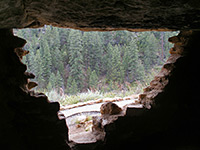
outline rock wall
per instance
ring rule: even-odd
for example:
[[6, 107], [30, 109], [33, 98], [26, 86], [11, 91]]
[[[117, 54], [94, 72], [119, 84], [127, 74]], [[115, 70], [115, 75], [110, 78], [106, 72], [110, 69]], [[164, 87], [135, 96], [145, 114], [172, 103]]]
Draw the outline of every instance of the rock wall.
[[[154, 78], [150, 83], [150, 85], [144, 89], [144, 93], [139, 96], [139, 99], [144, 106], [149, 109], [153, 106], [157, 107], [157, 104], [160, 104], [159, 99], [162, 94], [170, 84], [171, 76], [173, 76], [174, 71], [178, 70], [177, 69], [177, 62], [183, 59], [187, 58], [188, 53], [190, 53], [190, 52], [187, 47], [191, 43], [188, 43], [190, 39], [193, 36], [194, 32], [190, 31], [183, 31], [177, 36], [176, 36], [169, 38], [169, 42], [173, 43], [175, 45], [169, 51], [169, 52], [171, 55], [163, 66], [160, 72]], [[169, 99], [168, 102], [170, 101]]]
[[[140, 95], [140, 101], [144, 108], [127, 107], [126, 116], [120, 116], [112, 122], [103, 126], [106, 133], [105, 140], [96, 146], [91, 147], [86, 144], [86, 147], [92, 149], [120, 149], [132, 146], [137, 149], [145, 149], [149, 148], [160, 149], [199, 149], [200, 125], [199, 120], [200, 112], [199, 107], [200, 102], [198, 94], [199, 90], [199, 78], [200, 74], [197, 68], [199, 65], [199, 59], [198, 50], [200, 46], [200, 31], [181, 31], [178, 36], [170, 38], [169, 41], [174, 43], [174, 47], [170, 50], [171, 55], [159, 74], [154, 79], [147, 88], [144, 89], [144, 93]], [[10, 150], [25, 150], [29, 149], [40, 150], [46, 149], [53, 150], [66, 150], [71, 148], [67, 145], [68, 137], [68, 130], [64, 119], [60, 119], [57, 113], [60, 108], [59, 103], [50, 103], [45, 95], [41, 93], [36, 93], [27, 88], [31, 78], [35, 78], [33, 74], [26, 72], [26, 65], [21, 62], [23, 51], [22, 47], [25, 45], [26, 41], [13, 35], [12, 30], [4, 29], [0, 29], [0, 64], [1, 68], [0, 73], [0, 117], [1, 121], [0, 128], [0, 146]], [[20, 54], [16, 53], [16, 49], [21, 49]], [[83, 147], [75, 146], [78, 149], [83, 149]]]
[[12, 30], [4, 29], [0, 29], [0, 64], [1, 68], [0, 73], [0, 123], [0, 147], [10, 150], [25, 150], [29, 149], [38, 150], [42, 150], [46, 149], [51, 150], [65, 150], [70, 149], [66, 143], [68, 139], [68, 130], [66, 126], [65, 119], [59, 119], [57, 112], [58, 112], [60, 108], [59, 103], [50, 103], [45, 95], [41, 93], [35, 93], [34, 91], [30, 91], [28, 88], [29, 78], [35, 78], [33, 74], [26, 72], [27, 66], [21, 62], [20, 57], [15, 53], [16, 48], [23, 50], [22, 49], [26, 42], [25, 40], [20, 38], [13, 35]]
[[[87, 149], [120, 149], [131, 146], [137, 149], [145, 149], [149, 148], [158, 149], [199, 149], [200, 125], [199, 120], [200, 112], [199, 107], [200, 102], [198, 94], [199, 90], [199, 78], [200, 74], [197, 68], [199, 65], [198, 50], [200, 46], [200, 31], [181, 31], [178, 36], [170, 38], [169, 41], [175, 44], [170, 50], [171, 55], [159, 73], [140, 96], [140, 101], [143, 107], [128, 107], [125, 116], [120, 116], [112, 122], [103, 126], [106, 133], [105, 140], [102, 142], [92, 146], [85, 144], [84, 148], [79, 145], [75, 146], [76, 149], [83, 149], [87, 146]], [[1, 121], [0, 128], [0, 146], [10, 150], [44, 149], [55, 150], [66, 150], [71, 148], [67, 145], [68, 137], [68, 130], [64, 119], [60, 119], [57, 113], [60, 108], [59, 103], [50, 103], [45, 95], [41, 93], [36, 93], [27, 89], [31, 78], [35, 78], [33, 74], [26, 72], [26, 65], [21, 62], [21, 55], [23, 55], [23, 47], [26, 41], [13, 35], [12, 30], [4, 29], [0, 29], [0, 64], [1, 68], [0, 73], [0, 117]], [[16, 53], [16, 48], [20, 50], [21, 53]]]
[[125, 29], [137, 31], [152, 30], [172, 30], [199, 29], [200, 23], [200, 4], [199, 0], [172, 0], [168, 1], [154, 0], [133, 0], [129, 1], [125, 0], [86, 0], [25, 0], [1, 0], [0, 5], [0, 28], [17, 28], [36, 27], [40, 27], [45, 24], [49, 25], [50, 24], [55, 26], [75, 28], [83, 30], [114, 30]]
[[199, 121], [200, 110], [199, 108], [200, 100], [198, 94], [199, 78], [200, 74], [198, 69], [196, 68], [200, 63], [198, 60], [199, 55], [196, 53], [200, 46], [200, 32], [196, 31], [183, 31], [177, 36], [169, 39], [170, 42], [174, 43], [174, 47], [170, 51], [171, 55], [159, 74], [154, 79], [147, 88], [144, 89], [144, 93], [140, 95], [140, 101], [144, 108], [140, 108], [128, 107], [125, 117], [120, 117], [112, 123], [105, 126], [105, 131], [106, 133], [104, 149], [122, 149], [126, 147], [133, 147], [137, 149], [199, 149], [200, 147], [198, 140], [200, 136]]

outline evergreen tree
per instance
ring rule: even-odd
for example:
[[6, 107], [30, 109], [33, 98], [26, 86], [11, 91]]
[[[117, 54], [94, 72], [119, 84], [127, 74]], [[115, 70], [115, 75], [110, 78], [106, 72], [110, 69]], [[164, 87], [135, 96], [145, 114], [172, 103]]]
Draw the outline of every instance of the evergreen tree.
[[62, 79], [61, 75], [59, 71], [57, 71], [56, 78], [56, 87], [59, 88], [63, 88], [64, 84], [63, 86], [63, 77]]
[[[37, 55], [35, 55], [33, 50], [31, 49], [29, 49], [29, 54], [26, 56], [28, 64], [27, 63], [28, 67], [28, 71], [29, 71], [35, 74], [37, 73], [36, 68], [37, 66], [35, 60], [35, 56]], [[36, 54], [39, 55], [41, 54]], [[41, 56], [36, 56], [39, 57]]]
[[[60, 50], [59, 50], [56, 46], [54, 50], [51, 50], [51, 55], [52, 65], [51, 69], [54, 73], [55, 72], [58, 70], [60, 73], [63, 72], [64, 68], [64, 66], [62, 54]], [[62, 75], [63, 77], [63, 74]]]
[[155, 64], [159, 64], [160, 59], [157, 58], [159, 58], [158, 53], [159, 55], [159, 46], [160, 48], [159, 43], [158, 41], [153, 33], [149, 33], [151, 34], [147, 37], [148, 48], [149, 52], [148, 61], [149, 59], [150, 68], [152, 68]]
[[99, 74], [102, 66], [102, 59], [104, 48], [103, 42], [102, 41], [102, 37], [97, 33], [99, 32], [85, 32], [83, 36], [83, 44], [84, 52], [83, 50], [84, 64], [85, 68], [86, 68], [90, 67], [92, 70], [96, 70], [96, 73]]
[[49, 83], [47, 85], [47, 90], [50, 91], [53, 89], [53, 85], [52, 87], [50, 80]]
[[90, 67], [88, 67], [86, 73], [87, 74], [85, 78], [85, 88], [88, 89], [90, 85], [89, 86], [89, 82], [92, 71]]
[[67, 81], [67, 88], [66, 92], [69, 94], [75, 94], [79, 92], [76, 80], [74, 79], [70, 76]]
[[47, 83], [44, 85], [46, 86], [48, 82], [49, 80], [49, 76], [50, 78], [52, 64], [50, 50], [48, 44], [46, 40], [44, 40], [42, 46], [43, 50], [42, 48], [43, 53], [42, 58], [42, 65], [44, 70], [43, 71], [43, 77], [45, 81], [47, 81]]
[[[143, 81], [148, 73], [151, 73], [155, 68], [163, 63], [169, 55], [169, 50], [172, 46], [172, 44], [168, 42], [168, 38], [174, 36], [178, 32], [131, 32], [127, 31], [107, 32], [83, 32], [78, 30], [58, 28], [46, 25], [42, 28], [32, 29], [14, 30], [14, 33], [21, 37], [26, 39], [27, 43], [24, 48], [25, 49], [30, 51], [29, 55], [25, 56], [23, 62], [27, 64], [28, 70], [36, 75], [35, 81], [39, 83], [38, 88], [41, 90], [46, 89], [50, 90], [61, 87], [66, 89], [67, 93], [75, 94], [77, 92], [84, 91], [90, 87], [94, 89], [98, 86], [103, 90], [114, 90], [119, 84], [123, 84], [124, 80], [130, 82]], [[102, 82], [98, 84], [98, 79], [102, 81]]]
[[93, 50], [95, 53], [93, 63], [94, 61], [94, 69], [96, 72], [98, 76], [99, 76], [103, 67], [103, 58], [102, 56], [104, 55], [104, 51], [105, 47], [104, 46], [103, 41], [102, 37], [103, 38], [99, 33], [100, 32], [95, 32], [94, 35], [94, 43], [95, 45]]
[[53, 73], [51, 73], [49, 80], [49, 82], [47, 86], [47, 88], [49, 91], [56, 88], [56, 75]]
[[89, 82], [89, 87], [92, 89], [97, 89], [98, 81], [98, 77], [95, 70], [93, 70], [90, 75]]
[[110, 54], [110, 60], [108, 62], [109, 67], [108, 72], [108, 74], [109, 80], [118, 81], [122, 81], [120, 80], [122, 76], [122, 71], [123, 71], [121, 66], [122, 66], [121, 60], [121, 56], [120, 51], [117, 44], [116, 46], [115, 44], [114, 48], [110, 43], [108, 46], [109, 56]]
[[34, 64], [34, 74], [36, 75], [36, 79], [38, 83], [40, 83], [38, 86], [38, 88], [45, 88], [44, 85], [45, 81], [44, 80], [43, 73], [44, 69], [43, 66], [42, 62], [43, 64], [41, 57], [40, 52], [41, 51], [37, 50], [36, 55], [33, 60]]
[[81, 37], [81, 33], [80, 31], [72, 30], [71, 31], [69, 35], [70, 41], [70, 45], [69, 50], [70, 48], [69, 54], [70, 52], [69, 58], [70, 58], [69, 62], [70, 66], [70, 76], [76, 81], [77, 85], [79, 88], [81, 90], [83, 86], [84, 76], [84, 70], [83, 61], [83, 57], [82, 53], [83, 49]]
[[131, 82], [142, 79], [144, 74], [144, 70], [141, 62], [139, 59], [139, 55], [138, 55], [139, 53], [138, 48], [136, 42], [137, 44], [137, 40], [136, 38], [132, 38], [128, 46], [126, 51], [124, 61], [126, 62], [124, 62], [126, 67], [125, 67], [127, 75], [128, 82]]

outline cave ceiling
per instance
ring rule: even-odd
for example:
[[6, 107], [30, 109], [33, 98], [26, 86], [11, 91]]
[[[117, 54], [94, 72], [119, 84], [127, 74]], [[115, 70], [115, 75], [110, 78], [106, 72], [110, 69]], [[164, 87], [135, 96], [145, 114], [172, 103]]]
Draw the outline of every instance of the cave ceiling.
[[149, 30], [186, 30], [191, 29], [196, 30], [200, 29], [200, 0], [0, 0], [0, 28], [34, 28], [41, 27], [45, 25], [51, 25], [60, 27], [80, 29], [85, 31], [90, 30], [122, 30], [122, 29], [138, 31]]

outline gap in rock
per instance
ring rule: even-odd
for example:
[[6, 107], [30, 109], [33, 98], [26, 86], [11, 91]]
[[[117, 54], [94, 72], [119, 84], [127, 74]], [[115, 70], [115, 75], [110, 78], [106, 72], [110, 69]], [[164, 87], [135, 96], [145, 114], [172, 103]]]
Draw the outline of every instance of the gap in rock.
[[28, 69], [27, 71], [33, 73], [37, 76], [33, 81], [38, 83], [38, 86], [33, 90], [45, 93], [48, 97], [50, 101], [58, 101], [62, 107], [60, 112], [65, 115], [67, 124], [69, 128], [69, 139], [78, 143], [87, 143], [102, 139], [103, 134], [93, 134], [93, 118], [97, 117], [101, 115], [100, 110], [101, 105], [105, 102], [114, 102], [122, 108], [127, 104], [136, 103], [138, 99], [138, 96], [142, 91], [159, 71], [162, 66], [169, 56], [169, 49], [173, 46], [168, 42], [168, 38], [178, 34], [178, 32], [137, 32], [121, 31], [99, 32], [84, 32], [79, 30], [58, 28], [50, 26], [44, 26], [43, 28], [31, 29], [14, 30], [14, 34], [27, 40], [27, 43], [24, 48], [29, 51], [29, 55], [27, 55], [23, 58], [23, 62], [27, 65]]

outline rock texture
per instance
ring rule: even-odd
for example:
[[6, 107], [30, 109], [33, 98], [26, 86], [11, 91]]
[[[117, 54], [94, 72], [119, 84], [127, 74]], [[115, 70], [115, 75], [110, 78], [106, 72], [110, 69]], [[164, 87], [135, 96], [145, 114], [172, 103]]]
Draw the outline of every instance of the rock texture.
[[20, 38], [13, 35], [12, 30], [2, 29], [0, 31], [0, 64], [1, 68], [0, 73], [0, 82], [1, 80], [0, 89], [0, 143], [0, 147], [10, 150], [42, 150], [47, 149], [51, 150], [56, 149], [61, 150], [65, 150], [70, 149], [66, 143], [68, 139], [68, 130], [66, 126], [65, 119], [59, 119], [57, 113], [60, 108], [59, 103], [50, 103], [47, 97], [42, 93], [35, 93], [34, 91], [30, 91], [28, 88], [29, 79], [34, 78], [34, 74], [26, 72], [27, 66], [21, 62], [22, 55], [21, 57], [16, 53], [15, 49], [22, 49], [22, 48], [26, 42], [25, 40]]
[[65, 150], [70, 148], [67, 144], [68, 139], [67, 134], [68, 130], [64, 120], [59, 118], [57, 114], [59, 107], [59, 103], [50, 103], [45, 95], [41, 93], [36, 93], [29, 90], [33, 85], [28, 85], [28, 83], [34, 84], [29, 80], [35, 76], [26, 72], [26, 65], [21, 62], [23, 55], [29, 52], [24, 52], [22, 48], [26, 42], [24, 39], [13, 36], [11, 28], [15, 28], [40, 27], [46, 24], [62, 27], [67, 27], [85, 30], [120, 30], [124, 29], [132, 31], [157, 30], [182, 30], [178, 36], [169, 39], [170, 42], [174, 43], [174, 47], [170, 50], [171, 56], [163, 67], [161, 71], [139, 97], [142, 107], [129, 107], [125, 116], [119, 116], [111, 115], [112, 121], [101, 126], [101, 121], [97, 123], [101, 130], [106, 132], [104, 141], [99, 146], [83, 144], [73, 149], [124, 149], [131, 146], [137, 149], [200, 149], [199, 144], [200, 131], [199, 126], [200, 107], [199, 92], [200, 74], [198, 68], [199, 64], [200, 30], [200, 0], [174, 0], [170, 1], [152, 0], [103, 0], [101, 1], [85, 0], [1, 0], [0, 2], [0, 100], [0, 148], [4, 148], [10, 150], [28, 150], [26, 149], [41, 150], [47, 149], [50, 150]]
[[171, 76], [173, 76], [173, 72], [177, 69], [177, 61], [179, 61], [183, 59], [190, 53], [188, 50], [188, 45], [191, 43], [188, 43], [192, 35], [196, 33], [192, 31], [190, 30], [191, 31], [186, 31], [182, 32], [177, 36], [176, 36], [169, 38], [169, 42], [173, 43], [174, 45], [175, 46], [171, 48], [169, 52], [171, 55], [163, 66], [160, 72], [154, 78], [150, 83], [150, 85], [144, 89], [144, 93], [140, 95], [139, 94], [139, 99], [144, 106], [149, 109], [153, 106], [157, 106], [157, 101], [163, 93], [167, 87], [170, 83]]
[[111, 102], [107, 102], [107, 103], [102, 104], [100, 108], [101, 115], [110, 115], [119, 114], [123, 111], [122, 110], [117, 104]]
[[177, 0], [164, 1], [158, 0], [107, 0], [100, 1], [88, 0], [58, 0], [60, 1], [52, 0], [1, 0], [0, 5], [0, 28], [17, 28], [36, 27], [40, 27], [45, 24], [49, 25], [50, 24], [55, 26], [75, 28], [83, 30], [118, 30], [125, 29], [137, 31], [150, 30], [170, 30], [199, 29], [200, 23], [200, 0], [189, 0], [191, 1], [181, 0], [177, 1]]
[[[194, 67], [200, 64], [198, 60], [199, 54], [194, 51], [200, 47], [200, 32], [190, 31], [183, 31], [177, 36], [169, 39], [170, 42], [174, 43], [173, 49], [178, 53], [173, 53], [163, 67], [161, 71], [154, 79], [147, 88], [144, 89], [144, 93], [140, 95], [140, 101], [144, 108], [130, 107], [125, 116], [119, 118], [111, 124], [104, 125], [104, 130], [106, 133], [105, 142], [105, 149], [122, 149], [126, 146], [128, 147], [132, 146], [136, 149], [176, 149], [200, 149], [198, 139], [200, 137], [199, 122], [199, 117], [200, 113], [199, 108], [200, 103], [198, 93], [199, 89], [198, 86], [200, 82], [199, 78], [200, 72]], [[181, 53], [178, 49], [182, 49]]]

